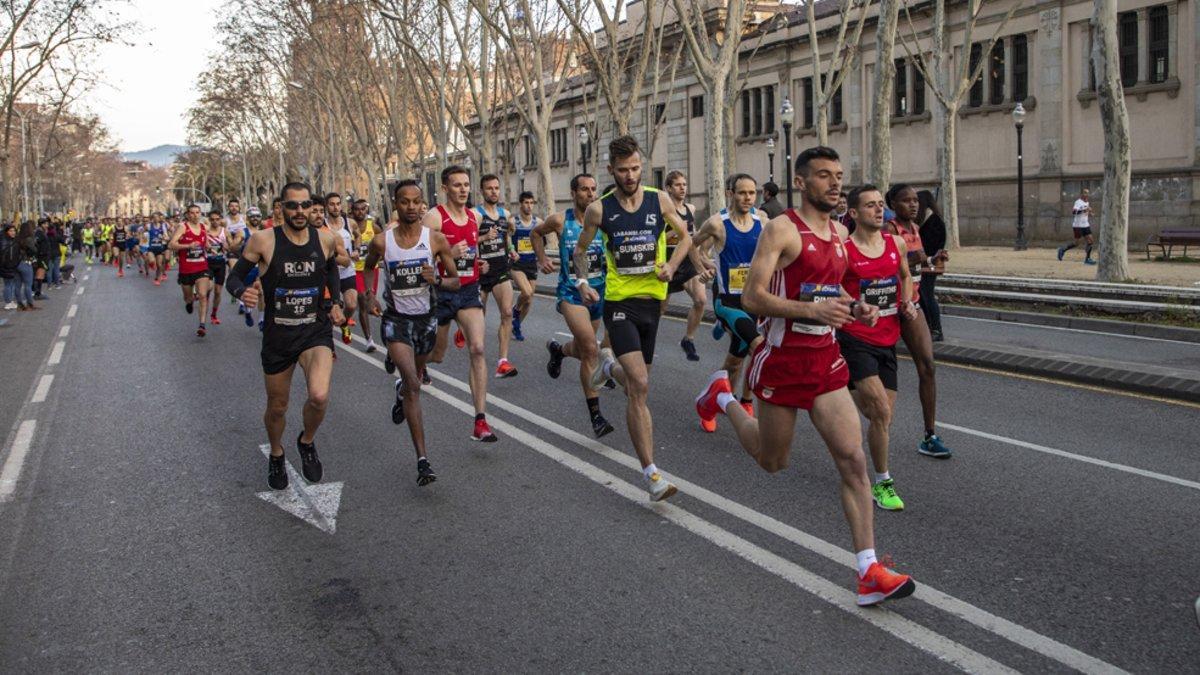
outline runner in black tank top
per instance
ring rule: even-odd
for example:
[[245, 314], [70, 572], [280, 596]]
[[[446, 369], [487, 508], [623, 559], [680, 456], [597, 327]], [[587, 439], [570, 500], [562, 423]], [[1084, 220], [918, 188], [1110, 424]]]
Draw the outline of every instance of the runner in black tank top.
[[[688, 311], [685, 335], [681, 340], [680, 345], [689, 361], [700, 361], [693, 342], [707, 303], [707, 294], [705, 283], [697, 277], [697, 271], [689, 256], [679, 266], [668, 285], [667, 297], [662, 304], [662, 310], [665, 314], [671, 295], [685, 290], [693, 303]], [[677, 216], [684, 221], [689, 235], [695, 236], [695, 223], [694, 208], [686, 203], [687, 189], [687, 179], [681, 171], [672, 171], [666, 176], [665, 187], [675, 207]], [[668, 257], [673, 255], [675, 246], [668, 242]]]

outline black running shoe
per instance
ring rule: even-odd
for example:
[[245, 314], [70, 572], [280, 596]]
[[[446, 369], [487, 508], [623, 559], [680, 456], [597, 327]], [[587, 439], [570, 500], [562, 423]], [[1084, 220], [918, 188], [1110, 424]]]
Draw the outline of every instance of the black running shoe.
[[427, 368], [422, 370], [422, 374], [421, 378], [422, 384], [427, 386], [432, 384], [432, 379], [428, 372]]
[[612, 390], [616, 389], [617, 385], [616, 381], [610, 377], [609, 379], [605, 381], [604, 385], [603, 385], [605, 389]]
[[693, 341], [685, 337], [686, 338], [681, 339], [680, 345], [686, 355], [687, 360], [692, 361], [699, 361], [700, 358], [696, 351], [695, 345]]
[[394, 424], [399, 425], [405, 421], [405, 414], [403, 406], [403, 400], [401, 392], [403, 380], [397, 380], [395, 384], [396, 396], [394, 403], [391, 410], [391, 418]]
[[546, 345], [550, 355], [547, 367], [548, 374], [553, 379], [557, 379], [561, 373], [562, 363], [564, 356], [561, 344], [555, 340], [549, 340]]
[[194, 311], [194, 303], [190, 302], [186, 303], [185, 304], [185, 309], [188, 314], [192, 314]]
[[297, 438], [297, 444], [302, 462], [302, 472], [306, 480], [312, 483], [318, 483], [322, 478], [323, 472], [323, 468], [316, 451], [315, 443], [304, 444], [301, 440], [303, 433], [302, 431]]
[[285, 459], [283, 455], [277, 456], [269, 455], [268, 483], [270, 487], [275, 490], [282, 490], [288, 488], [288, 478], [285, 463]]
[[396, 370], [396, 366], [388, 354], [385, 358], [384, 365], [385, 371], [389, 374], [394, 374]]
[[595, 437], [600, 438], [615, 430], [610, 423], [602, 416], [597, 416], [592, 418], [592, 425]]
[[418, 473], [417, 482], [418, 486], [425, 486], [437, 480], [437, 475], [432, 469], [429, 461], [425, 458], [418, 459]]

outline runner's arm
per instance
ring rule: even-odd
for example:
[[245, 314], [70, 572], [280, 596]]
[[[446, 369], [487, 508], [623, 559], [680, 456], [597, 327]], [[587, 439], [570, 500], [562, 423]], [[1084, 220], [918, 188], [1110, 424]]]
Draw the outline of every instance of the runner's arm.
[[549, 273], [552, 264], [545, 252], [545, 235], [552, 232], [560, 235], [563, 217], [556, 213], [541, 221], [531, 232], [530, 240], [538, 261], [539, 268], [545, 273]]
[[439, 232], [435, 232], [430, 235], [436, 257], [441, 264], [441, 268], [445, 271], [445, 276], [439, 276], [433, 285], [440, 289], [452, 291], [461, 290], [461, 280], [459, 279], [454, 257], [451, 253], [451, 248], [445, 236]]
[[326, 255], [326, 285], [331, 305], [343, 305], [340, 288], [340, 272], [338, 268], [341, 263], [341, 256], [346, 256], [342, 246], [341, 237], [328, 232], [318, 231], [323, 249]]
[[185, 229], [183, 226], [174, 231], [168, 244], [168, 249], [175, 252], [181, 251], [189, 248], [178, 243], [182, 233]]
[[702, 261], [698, 260], [692, 253], [692, 242], [691, 237], [687, 232], [686, 225], [679, 217], [672, 201], [665, 193], [657, 193], [660, 204], [660, 210], [668, 225], [676, 235], [677, 240], [676, 249], [673, 255], [665, 264], [669, 267], [668, 274], [663, 274], [661, 269], [659, 274], [660, 280], [664, 275], [668, 280], [679, 267], [685, 258], [691, 256], [694, 264], [699, 263], [701, 269], [705, 268]]
[[581, 231], [572, 256], [572, 262], [576, 278], [585, 281], [588, 277], [588, 259], [587, 250], [595, 238], [600, 222], [603, 216], [603, 206], [601, 201], [597, 201], [589, 205], [584, 215]]
[[768, 284], [778, 267], [788, 241], [787, 233], [796, 229], [787, 216], [780, 216], [764, 224], [746, 279], [742, 297], [743, 308], [747, 313], [761, 317], [796, 318], [810, 319], [825, 322], [826, 318], [821, 316], [822, 306], [839, 306], [844, 317], [839, 326], [850, 319], [849, 302], [842, 298], [822, 303], [797, 301], [777, 296], [769, 290]]
[[252, 236], [226, 279], [226, 290], [234, 297], [240, 299], [247, 288], [245, 284], [245, 278], [261, 259], [261, 255], [255, 243], [259, 240]]

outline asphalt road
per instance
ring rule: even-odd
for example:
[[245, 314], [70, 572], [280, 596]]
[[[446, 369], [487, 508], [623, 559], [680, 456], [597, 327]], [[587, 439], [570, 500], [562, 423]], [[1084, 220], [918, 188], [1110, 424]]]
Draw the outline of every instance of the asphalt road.
[[[174, 287], [93, 269], [81, 295], [56, 295], [45, 314], [0, 328], [6, 359], [21, 363], [0, 381], [7, 435], [0, 459], [12, 483], [0, 483], [0, 586], [0, 670], [7, 672], [142, 671], [844, 671], [938, 672], [960, 670], [1195, 672], [1200, 660], [1200, 633], [1195, 622], [1200, 509], [1200, 417], [1193, 406], [948, 366], [939, 369], [942, 433], [956, 457], [938, 462], [915, 454], [921, 427], [913, 368], [903, 361], [891, 469], [908, 510], [877, 514], [878, 547], [922, 585], [915, 596], [878, 610], [853, 607], [853, 559], [837, 496], [837, 476], [813, 429], [800, 420], [790, 469], [769, 477], [741, 452], [725, 424], [712, 436], [700, 432], [690, 402], [724, 351], [701, 330], [701, 364], [688, 363], [677, 346], [683, 324], [663, 321], [651, 389], [658, 463], [682, 488], [670, 504], [648, 507], [625, 429], [622, 394], [607, 392], [601, 402], [617, 432], [593, 441], [571, 361], [557, 382], [545, 375], [545, 340], [566, 329], [547, 298], [539, 298], [513, 355], [518, 377], [491, 381], [489, 417], [502, 440], [489, 446], [471, 443], [465, 353], [452, 351], [425, 398], [430, 457], [441, 479], [419, 489], [407, 430], [390, 423], [391, 380], [359, 344], [338, 350], [329, 415], [318, 436], [326, 482], [293, 495], [302, 504], [328, 501], [340, 485], [340, 507], [309, 523], [265, 499], [259, 333], [242, 325], [229, 303], [221, 307], [226, 323], [199, 340]], [[287, 439], [297, 432], [303, 388], [297, 377]]]

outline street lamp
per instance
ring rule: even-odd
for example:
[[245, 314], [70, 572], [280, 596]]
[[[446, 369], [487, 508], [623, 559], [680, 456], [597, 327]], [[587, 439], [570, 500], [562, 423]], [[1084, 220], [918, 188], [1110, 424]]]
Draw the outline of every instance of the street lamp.
[[785, 169], [785, 174], [787, 186], [786, 203], [790, 210], [793, 206], [793, 195], [792, 138], [791, 129], [794, 117], [794, 109], [789, 99], [785, 97], [779, 114], [784, 133]]
[[588, 173], [588, 168], [587, 164], [588, 160], [588, 153], [586, 152], [589, 136], [586, 125], [581, 125], [578, 129], [578, 135], [580, 143], [580, 155], [582, 163], [582, 173]]
[[769, 137], [766, 142], [769, 162], [769, 173], [768, 182], [774, 182], [774, 174], [773, 176], [774, 168], [775, 146], [775, 141], [773, 137]]
[[1028, 246], [1025, 232], [1024, 211], [1023, 159], [1022, 136], [1024, 122], [1027, 112], [1019, 101], [1013, 110], [1012, 115], [1017, 135], [1017, 168], [1018, 192], [1017, 197], [1018, 201], [1017, 208], [1017, 235], [1014, 250], [1021, 251], [1026, 250]]

